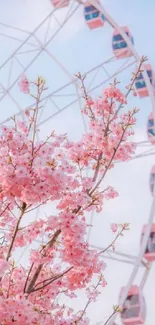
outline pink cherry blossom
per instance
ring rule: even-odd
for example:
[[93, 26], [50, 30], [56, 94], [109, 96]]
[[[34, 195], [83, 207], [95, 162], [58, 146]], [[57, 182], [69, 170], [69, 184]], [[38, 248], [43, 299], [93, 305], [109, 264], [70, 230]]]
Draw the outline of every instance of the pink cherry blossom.
[[[88, 217], [90, 211], [102, 212], [106, 200], [113, 199], [119, 195], [111, 185], [103, 189], [103, 181], [107, 173], [115, 166], [115, 161], [127, 161], [132, 157], [136, 145], [129, 141], [134, 132], [132, 127], [135, 123], [135, 110], [122, 114], [117, 114], [118, 104], [126, 105], [126, 97], [116, 86], [111, 86], [103, 91], [102, 97], [98, 99], [88, 98], [82, 112], [87, 116], [88, 130], [79, 140], [74, 142], [69, 140], [66, 134], [57, 135], [52, 131], [45, 139], [37, 141], [37, 107], [25, 110], [25, 122], [20, 118], [15, 121], [14, 125], [8, 126], [3, 125], [0, 130], [0, 227], [5, 229], [5, 235], [0, 242], [0, 278], [1, 283], [0, 298], [0, 317], [1, 323], [9, 325], [13, 323], [17, 325], [71, 325], [75, 323], [79, 325], [89, 325], [89, 320], [85, 314], [75, 312], [68, 306], [61, 304], [58, 299], [61, 295], [76, 299], [78, 290], [84, 290], [90, 302], [94, 302], [100, 293], [99, 288], [93, 285], [94, 281], [99, 278], [99, 286], [104, 288], [107, 284], [102, 274], [106, 266], [99, 252], [91, 247], [87, 239], [90, 221]], [[30, 84], [25, 75], [21, 77], [19, 84], [21, 92], [30, 93]], [[28, 248], [28, 253], [22, 262], [14, 262], [14, 253], [23, 252]], [[37, 81], [32, 84], [36, 86], [38, 96], [44, 88], [44, 81], [40, 76]], [[42, 212], [35, 221], [33, 213], [38, 207], [42, 207]], [[112, 232], [117, 232], [117, 224], [111, 224]], [[85, 172], [88, 166], [90, 173], [89, 178]], [[46, 203], [48, 213], [43, 213]]]
[[7, 269], [9, 268], [9, 264], [6, 260], [2, 259], [0, 259], [0, 277], [2, 277]]
[[94, 302], [95, 302], [97, 298], [100, 293], [98, 290], [93, 290], [93, 287], [92, 290], [89, 288], [87, 290], [87, 295], [89, 299], [90, 300]]
[[29, 82], [26, 76], [24, 75], [22, 75], [20, 80], [18, 84], [21, 92], [26, 93], [24, 94], [28, 94], [30, 90], [29, 89]]
[[117, 232], [118, 228], [118, 225], [114, 223], [111, 224], [111, 229], [113, 232]]

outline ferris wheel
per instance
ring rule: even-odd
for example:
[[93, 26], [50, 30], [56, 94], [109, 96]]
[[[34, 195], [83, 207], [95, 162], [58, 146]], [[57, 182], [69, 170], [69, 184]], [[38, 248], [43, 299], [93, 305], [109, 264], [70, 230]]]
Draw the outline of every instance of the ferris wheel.
[[[64, 125], [66, 115], [72, 131], [76, 128], [86, 130], [87, 126], [85, 121], [80, 113], [83, 103], [81, 97], [81, 91], [78, 79], [75, 75], [78, 71], [76, 69], [81, 67], [82, 74], [86, 76], [86, 86], [89, 94], [95, 96], [101, 93], [103, 87], [115, 78], [128, 73], [129, 79], [131, 71], [135, 71], [140, 62], [140, 58], [135, 48], [133, 35], [127, 26], [121, 26], [112, 18], [99, 1], [95, 0], [84, 1], [57, 0], [49, 1], [49, 11], [46, 17], [32, 30], [25, 30], [21, 28], [8, 25], [7, 23], [0, 23], [0, 35], [3, 39], [5, 47], [5, 39], [11, 41], [10, 53], [4, 51], [0, 65], [0, 73], [1, 77], [0, 86], [0, 100], [1, 112], [5, 107], [11, 107], [3, 113], [3, 118], [0, 123], [10, 123], [10, 116], [14, 114], [19, 115], [23, 114], [23, 95], [19, 96], [18, 83], [23, 73], [26, 74], [30, 80], [36, 77], [36, 71], [47, 79], [48, 89], [42, 100], [44, 109], [40, 112], [39, 123], [41, 131], [41, 135], [46, 133], [51, 125], [55, 124], [56, 118], [59, 119], [59, 124], [60, 132], [63, 125], [65, 131], [69, 124]], [[153, 199], [151, 210], [148, 222], [143, 228], [140, 252], [137, 257], [122, 252], [109, 250], [104, 254], [104, 259], [110, 259], [133, 265], [133, 269], [125, 288], [121, 292], [118, 301], [123, 307], [123, 311], [121, 314], [121, 320], [123, 324], [143, 324], [145, 321], [145, 304], [142, 292], [145, 283], [149, 274], [151, 266], [155, 258], [155, 226], [153, 223], [155, 207], [155, 199]], [[134, 84], [137, 97], [142, 99], [147, 96], [150, 100], [150, 113], [148, 117], [147, 126], [148, 139], [137, 142], [139, 152], [133, 157], [133, 160], [150, 156], [155, 154], [155, 122], [154, 72], [150, 64], [143, 64], [143, 71], [138, 76]], [[79, 22], [87, 31], [88, 40], [94, 42], [94, 52], [99, 33], [105, 38], [104, 28], [108, 29], [108, 37], [106, 40], [106, 47], [112, 47], [111, 55], [107, 54], [98, 55], [98, 61], [96, 65], [91, 64], [93, 55], [92, 48], [88, 46], [88, 51], [84, 48], [81, 54], [77, 43], [84, 40], [81, 35], [84, 29], [78, 31], [78, 35], [75, 40], [70, 42], [68, 35], [72, 34], [73, 23]], [[155, 180], [155, 168], [153, 165], [150, 177], [150, 188], [152, 196], [154, 197]], [[134, 281], [138, 271], [141, 267], [143, 270], [140, 285], [134, 285]], [[24, 106], [30, 107], [35, 104], [30, 99], [24, 98]], [[85, 63], [83, 68], [82, 63], [76, 65], [77, 55], [78, 50], [81, 62]], [[115, 317], [107, 324], [114, 325]], [[72, 46], [69, 54], [67, 50], [68, 46]], [[103, 249], [103, 247], [93, 246], [98, 249]], [[93, 214], [91, 217], [91, 224], [93, 221]], [[104, 58], [100, 61], [100, 57]], [[86, 63], [90, 60], [90, 64]]]

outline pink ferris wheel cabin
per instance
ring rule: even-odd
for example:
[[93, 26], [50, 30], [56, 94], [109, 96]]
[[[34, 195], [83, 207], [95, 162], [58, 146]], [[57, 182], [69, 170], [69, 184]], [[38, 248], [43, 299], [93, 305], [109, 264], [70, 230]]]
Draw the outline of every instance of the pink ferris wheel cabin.
[[[137, 78], [135, 83], [135, 87], [137, 92], [140, 97], [140, 98], [147, 97], [149, 94], [146, 83], [145, 82], [144, 77], [142, 73], [143, 72], [140, 72]], [[154, 89], [155, 79], [155, 78], [153, 70], [150, 64], [146, 64], [148, 65], [143, 65], [143, 69], [145, 69], [145, 71], [146, 71], [149, 78], [151, 84]]]
[[149, 115], [147, 125], [147, 132], [148, 138], [151, 143], [151, 144], [155, 144], [155, 129], [154, 116], [152, 111]]
[[[103, 26], [105, 22], [105, 16], [96, 8], [88, 2], [87, 1], [84, 5], [84, 14], [85, 20], [87, 24], [90, 29], [94, 29]], [[100, 3], [99, 1], [96, 2]]]
[[[135, 285], [132, 285], [128, 293], [128, 295], [123, 305], [123, 310], [121, 313], [121, 317], [123, 325], [133, 325], [144, 324], [145, 319], [146, 315], [146, 307], [144, 298], [141, 291], [139, 287]], [[120, 297], [122, 296], [124, 289], [125, 288], [122, 288]]]
[[[151, 229], [151, 230], [148, 241], [144, 256], [145, 258], [148, 262], [152, 262], [155, 261], [155, 224], [152, 224]], [[142, 245], [143, 238], [145, 234], [147, 226], [148, 225], [144, 225], [143, 227], [141, 239], [141, 243]]]
[[[132, 56], [133, 55], [131, 50], [128, 46], [126, 42], [123, 38], [121, 34], [115, 29], [113, 33], [112, 42], [112, 46], [114, 54], [116, 57], [118, 59]], [[133, 45], [134, 43], [134, 41], [132, 36], [130, 32], [128, 27], [121, 27], [121, 28], [126, 34], [130, 40]]]
[[154, 195], [155, 197], [155, 165], [154, 165], [151, 170], [149, 182], [150, 191], [153, 197]]
[[70, 1], [71, 0], [51, 0], [53, 6], [59, 8], [67, 7], [69, 5]]

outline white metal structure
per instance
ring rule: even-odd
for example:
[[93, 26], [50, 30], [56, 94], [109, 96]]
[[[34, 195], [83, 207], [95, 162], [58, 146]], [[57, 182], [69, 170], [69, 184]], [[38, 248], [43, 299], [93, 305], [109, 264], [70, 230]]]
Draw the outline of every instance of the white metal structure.
[[[146, 249], [151, 229], [151, 225], [152, 225], [154, 219], [155, 209], [155, 199], [154, 197], [152, 205], [148, 222], [148, 224], [143, 243], [138, 257], [136, 258], [135, 265], [132, 272], [122, 296], [120, 302], [120, 306], [122, 306], [127, 297], [130, 288], [136, 276], [143, 257], [144, 253]], [[120, 27], [114, 20], [105, 10], [101, 5], [94, 0], [90, 0], [90, 3], [103, 13], [108, 21], [113, 27], [117, 29], [124, 39], [128, 45], [132, 52], [138, 64], [139, 62], [140, 64], [140, 58], [134, 47], [131, 42], [127, 36]], [[151, 100], [152, 106], [152, 110], [155, 118], [155, 98], [153, 92], [152, 86], [151, 85], [147, 74], [145, 70], [144, 70], [143, 74], [149, 93]], [[114, 315], [110, 321], [107, 324], [112, 325], [117, 315]], [[143, 279], [142, 282], [143, 284]]]

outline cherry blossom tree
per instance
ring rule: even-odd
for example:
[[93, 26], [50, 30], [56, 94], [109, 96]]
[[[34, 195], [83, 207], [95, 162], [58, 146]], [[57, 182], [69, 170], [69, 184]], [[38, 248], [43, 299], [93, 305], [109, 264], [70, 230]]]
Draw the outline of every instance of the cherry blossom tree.
[[[78, 73], [86, 103], [82, 113], [86, 116], [88, 124], [88, 132], [84, 134], [78, 142], [70, 142], [66, 134], [56, 135], [53, 129], [46, 139], [37, 142], [38, 128], [37, 124], [42, 95], [45, 89], [45, 81], [39, 77], [36, 82], [30, 83], [24, 75], [19, 85], [22, 92], [29, 94], [33, 91], [36, 103], [35, 107], [25, 110], [25, 123], [20, 118], [12, 117], [13, 125], [0, 127], [0, 227], [5, 232], [0, 241], [0, 325], [7, 325], [78, 325], [86, 325], [90, 323], [85, 312], [90, 303], [95, 301], [100, 292], [100, 288], [107, 286], [103, 273], [106, 266], [103, 260], [101, 252], [91, 248], [87, 240], [87, 232], [90, 226], [88, 216], [92, 210], [98, 213], [102, 211], [106, 200], [115, 198], [118, 194], [111, 186], [104, 188], [104, 179], [109, 170], [114, 167], [116, 161], [126, 161], [130, 159], [135, 149], [135, 144], [128, 140], [133, 134], [136, 109], [121, 114], [119, 108], [127, 105], [127, 97], [117, 87], [116, 82], [104, 91], [102, 98], [94, 99], [88, 97], [84, 84], [84, 78]], [[82, 311], [76, 313], [66, 305], [61, 304], [60, 294], [67, 298], [76, 299], [78, 289], [85, 291], [88, 300]], [[36, 221], [32, 221], [31, 212], [49, 202], [54, 202], [58, 213], [42, 217]], [[24, 265], [16, 262], [14, 257], [17, 250], [22, 249], [29, 244], [29, 262]], [[114, 247], [115, 241], [128, 228], [128, 224], [120, 225], [113, 224], [111, 227], [116, 236], [114, 240], [108, 247]], [[36, 249], [32, 246], [34, 242], [41, 240], [44, 236], [47, 240]], [[120, 310], [115, 306], [111, 316]], [[129, 86], [132, 91], [135, 76]], [[85, 171], [89, 167], [89, 178]]]

